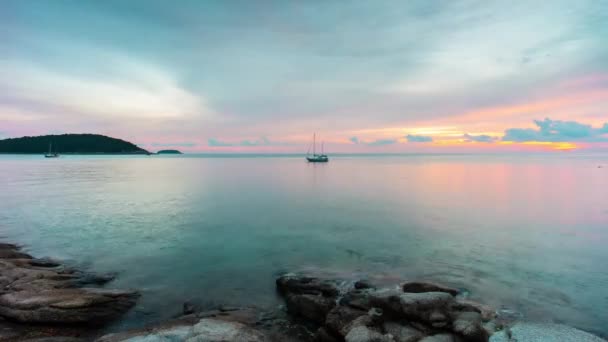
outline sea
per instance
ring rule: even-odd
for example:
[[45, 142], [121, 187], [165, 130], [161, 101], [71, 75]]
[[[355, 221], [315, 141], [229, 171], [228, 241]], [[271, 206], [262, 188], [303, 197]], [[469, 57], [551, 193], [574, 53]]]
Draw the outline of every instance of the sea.
[[287, 272], [303, 273], [349, 281], [364, 278], [387, 283], [408, 280], [432, 280], [461, 288], [469, 297], [529, 321], [563, 323], [606, 336], [608, 332], [608, 154], [562, 153], [537, 154], [463, 155], [446, 154], [376, 155], [330, 155], [329, 163], [307, 163], [301, 155], [239, 155], [201, 154], [138, 156], [84, 156], [66, 155], [51, 160], [38, 155], [0, 155], [0, 240], [21, 244], [34, 256], [55, 258], [90, 271], [118, 274], [109, 287], [138, 289], [143, 294], [134, 310], [110, 329], [139, 326], [180, 314], [185, 300], [209, 307], [220, 305], [249, 305], [265, 309], [281, 308], [282, 302], [275, 292], [275, 277]]

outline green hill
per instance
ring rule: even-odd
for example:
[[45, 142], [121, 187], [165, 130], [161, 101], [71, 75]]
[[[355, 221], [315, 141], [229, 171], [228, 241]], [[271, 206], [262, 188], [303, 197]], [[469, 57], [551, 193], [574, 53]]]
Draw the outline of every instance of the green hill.
[[0, 141], [0, 153], [27, 154], [40, 154], [48, 152], [49, 148], [49, 144], [52, 144], [52, 151], [62, 154], [149, 154], [149, 152], [129, 142], [123, 140], [96, 134], [64, 134], [60, 135], [50, 135], [4, 139]]

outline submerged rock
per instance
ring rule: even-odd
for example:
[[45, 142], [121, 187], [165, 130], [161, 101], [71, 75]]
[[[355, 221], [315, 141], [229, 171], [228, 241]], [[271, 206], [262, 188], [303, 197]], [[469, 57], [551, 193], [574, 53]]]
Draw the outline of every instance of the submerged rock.
[[445, 286], [434, 283], [428, 282], [409, 282], [402, 285], [403, 292], [412, 293], [440, 292], [450, 293], [452, 296], [456, 296], [460, 292], [458, 289]]
[[552, 342], [556, 341], [563, 342], [606, 342], [604, 339], [578, 329], [558, 324], [517, 323], [509, 329], [509, 332], [501, 331], [491, 336], [490, 342], [530, 341], [538, 342]]
[[278, 278], [276, 281], [277, 290], [283, 295], [290, 294], [305, 294], [322, 295], [328, 297], [336, 297], [339, 293], [337, 286], [333, 282], [312, 277], [289, 275], [285, 275]]

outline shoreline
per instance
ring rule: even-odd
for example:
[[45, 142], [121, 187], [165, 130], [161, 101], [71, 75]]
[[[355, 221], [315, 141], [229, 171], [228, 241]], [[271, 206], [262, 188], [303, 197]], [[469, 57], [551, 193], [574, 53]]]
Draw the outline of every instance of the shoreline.
[[184, 302], [181, 315], [143, 327], [107, 334], [107, 327], [122, 320], [125, 314], [134, 308], [141, 294], [135, 290], [108, 289], [103, 286], [115, 279], [115, 274], [98, 274], [67, 266], [61, 262], [46, 258], [36, 258], [22, 251], [20, 245], [0, 242], [0, 283], [3, 289], [0, 293], [0, 341], [133, 342], [143, 340], [170, 337], [174, 340], [236, 341], [349, 342], [382, 341], [390, 342], [411, 341], [435, 342], [446, 341], [526, 341], [525, 334], [537, 334], [532, 336], [559, 336], [562, 341], [606, 341], [596, 335], [563, 325], [551, 324], [525, 323], [517, 313], [499, 310], [467, 299], [465, 290], [428, 282], [396, 282], [391, 286], [375, 284], [369, 280], [350, 281], [327, 279], [291, 274], [279, 276], [276, 280], [277, 293], [285, 300], [285, 305], [272, 311], [251, 307], [228, 307], [204, 308], [189, 302]]

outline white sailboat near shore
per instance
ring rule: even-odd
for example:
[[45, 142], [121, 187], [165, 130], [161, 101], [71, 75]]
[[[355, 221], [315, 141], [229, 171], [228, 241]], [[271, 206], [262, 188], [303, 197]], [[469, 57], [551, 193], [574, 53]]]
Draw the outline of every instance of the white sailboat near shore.
[[306, 158], [308, 162], [328, 162], [328, 157], [325, 153], [324, 155], [323, 146], [323, 141], [321, 144], [321, 154], [316, 154], [316, 134], [313, 134], [313, 152], [312, 156], [309, 155], [310, 149], [308, 152]]
[[59, 156], [60, 155], [56, 152], [52, 152], [52, 141], [49, 145], [49, 149], [48, 153], [45, 154], [45, 158], [58, 158]]

